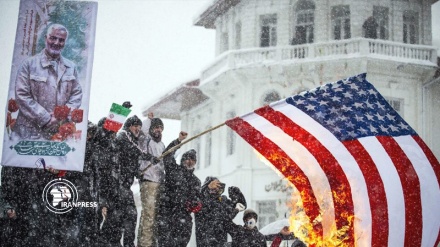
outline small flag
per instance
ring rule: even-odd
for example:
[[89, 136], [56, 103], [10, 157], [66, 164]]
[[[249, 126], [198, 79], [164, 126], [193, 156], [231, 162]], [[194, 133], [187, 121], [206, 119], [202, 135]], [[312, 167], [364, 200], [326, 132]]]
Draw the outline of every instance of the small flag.
[[131, 110], [115, 103], [113, 103], [111, 107], [110, 111], [105, 122], [103, 126], [106, 129], [111, 131], [116, 132], [122, 127], [128, 115], [130, 114]]
[[[366, 79], [366, 73], [326, 85], [271, 104], [241, 117], [229, 120], [225, 123], [236, 132], [263, 156], [299, 190], [304, 209], [313, 228], [309, 235], [314, 234], [319, 240], [333, 230], [327, 226], [335, 225], [338, 232], [344, 232], [340, 236], [341, 246], [437, 246], [440, 239], [439, 231], [440, 223], [440, 164], [432, 152], [417, 134]], [[334, 223], [324, 225], [321, 219], [327, 219]]]

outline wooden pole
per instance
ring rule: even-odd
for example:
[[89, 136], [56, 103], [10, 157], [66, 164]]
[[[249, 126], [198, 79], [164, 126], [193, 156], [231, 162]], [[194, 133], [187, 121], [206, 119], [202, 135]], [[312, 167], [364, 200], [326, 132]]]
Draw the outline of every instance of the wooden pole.
[[[223, 123], [209, 129], [202, 132], [188, 139], [173, 147], [166, 151], [167, 152], [162, 153], [162, 155], [158, 157], [158, 159], [162, 159], [167, 155], [171, 153], [185, 144], [201, 136], [225, 125], [225, 123]], [[153, 164], [149, 164], [148, 166], [141, 171], [141, 175], [142, 174]]]

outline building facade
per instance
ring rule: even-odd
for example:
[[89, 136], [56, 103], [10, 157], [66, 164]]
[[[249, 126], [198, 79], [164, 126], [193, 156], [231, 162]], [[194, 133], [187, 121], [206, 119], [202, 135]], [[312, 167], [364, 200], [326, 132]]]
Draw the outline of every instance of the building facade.
[[[216, 59], [202, 71], [198, 80], [186, 83], [163, 97], [150, 107], [144, 110], [144, 115], [153, 111], [156, 116], [181, 120], [181, 127], [193, 136], [224, 122], [228, 119], [244, 114], [265, 105], [303, 91], [351, 76], [366, 72], [368, 79], [400, 114], [419, 134], [439, 158], [440, 156], [440, 136], [439, 109], [440, 81], [436, 72], [438, 65], [436, 49], [432, 44], [431, 6], [438, 0], [331, 0], [216, 0], [195, 19], [195, 25], [216, 30]], [[182, 149], [195, 148], [200, 155], [196, 173], [203, 182], [206, 176], [217, 176], [229, 186], [239, 186], [248, 200], [248, 206], [259, 213], [260, 228], [275, 220], [288, 217], [291, 191], [272, 168], [261, 161], [258, 154], [242, 139], [226, 127], [222, 127], [200, 137], [186, 145]]]

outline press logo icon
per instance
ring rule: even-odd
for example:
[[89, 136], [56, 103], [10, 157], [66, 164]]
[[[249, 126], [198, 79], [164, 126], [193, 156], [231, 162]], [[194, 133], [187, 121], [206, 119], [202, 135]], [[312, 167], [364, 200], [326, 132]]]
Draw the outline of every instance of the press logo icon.
[[46, 185], [43, 191], [42, 198], [46, 206], [50, 211], [55, 213], [60, 214], [66, 213], [73, 209], [78, 203], [78, 195], [76, 187], [69, 181], [65, 179], [59, 178], [51, 181]]

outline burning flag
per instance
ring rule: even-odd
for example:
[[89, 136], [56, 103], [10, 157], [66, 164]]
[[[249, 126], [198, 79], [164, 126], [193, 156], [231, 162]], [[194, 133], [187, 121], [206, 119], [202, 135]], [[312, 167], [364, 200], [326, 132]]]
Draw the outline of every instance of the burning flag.
[[332, 246], [324, 240], [336, 231], [340, 246], [437, 246], [440, 240], [439, 232], [440, 222], [440, 190], [439, 186], [440, 164], [431, 151], [416, 133], [398, 114], [366, 79], [366, 73], [322, 86], [261, 108], [241, 117], [229, 120], [225, 123], [242, 137], [290, 181], [300, 193], [300, 198], [311, 227], [307, 235], [310, 246]]

